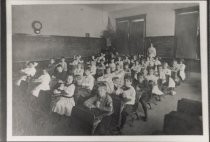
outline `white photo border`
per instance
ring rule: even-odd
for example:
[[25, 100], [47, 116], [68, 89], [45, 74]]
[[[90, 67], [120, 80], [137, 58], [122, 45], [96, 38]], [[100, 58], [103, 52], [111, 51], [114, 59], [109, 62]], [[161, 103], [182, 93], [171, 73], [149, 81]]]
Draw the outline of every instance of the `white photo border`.
[[[208, 70], [207, 43], [207, 1], [82, 1], [52, 0], [7, 0], [6, 7], [7, 42], [7, 141], [129, 141], [156, 142], [170, 141], [171, 142], [182, 142], [186, 141], [193, 142], [208, 142], [209, 140], [208, 106], [208, 73], [207, 68]], [[202, 104], [203, 126], [203, 135], [196, 136], [194, 135], [177, 136], [165, 135], [161, 135], [157, 136], [153, 135], [143, 136], [13, 136], [12, 133], [12, 9], [12, 5], [18, 5], [49, 4], [116, 4], [116, 3], [120, 4], [137, 3], [199, 3], [200, 9], [200, 47], [201, 53], [201, 73], [202, 95]]]

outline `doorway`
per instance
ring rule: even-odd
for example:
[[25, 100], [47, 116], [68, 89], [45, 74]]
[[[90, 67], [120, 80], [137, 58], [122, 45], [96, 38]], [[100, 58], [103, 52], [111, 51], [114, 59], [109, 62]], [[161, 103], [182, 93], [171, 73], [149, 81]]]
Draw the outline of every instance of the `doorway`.
[[176, 43], [176, 50], [175, 55], [177, 58], [194, 59], [199, 59], [200, 57], [200, 42], [199, 21], [199, 7], [189, 7], [191, 8], [187, 8], [179, 9], [175, 10], [176, 14], [176, 23], [175, 27]]
[[140, 15], [128, 17], [118, 18], [116, 19], [117, 39], [116, 48], [119, 53], [126, 55], [133, 55], [138, 53], [143, 55], [145, 52], [145, 44], [144, 39], [145, 41], [146, 25], [146, 15], [144, 14], [145, 15]]

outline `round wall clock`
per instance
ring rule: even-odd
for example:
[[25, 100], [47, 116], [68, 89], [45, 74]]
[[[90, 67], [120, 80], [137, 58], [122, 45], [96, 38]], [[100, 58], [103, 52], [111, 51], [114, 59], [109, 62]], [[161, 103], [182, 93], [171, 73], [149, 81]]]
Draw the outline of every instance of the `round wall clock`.
[[33, 21], [32, 23], [32, 27], [34, 31], [34, 33], [39, 34], [40, 34], [42, 27], [42, 23], [39, 21]]

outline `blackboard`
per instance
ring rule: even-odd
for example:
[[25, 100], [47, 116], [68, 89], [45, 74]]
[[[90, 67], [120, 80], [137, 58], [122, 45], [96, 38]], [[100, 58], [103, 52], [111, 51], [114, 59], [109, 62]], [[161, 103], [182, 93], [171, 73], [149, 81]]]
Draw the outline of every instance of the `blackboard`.
[[157, 53], [157, 56], [161, 57], [165, 57], [172, 58], [174, 57], [175, 43], [175, 36], [156, 36], [152, 37], [146, 37], [145, 43], [146, 47], [147, 50], [150, 46], [150, 41], [151, 41], [156, 49]]
[[71, 58], [75, 55], [80, 55], [84, 57], [90, 56], [98, 53], [104, 48], [105, 44], [105, 40], [101, 38], [82, 37], [62, 36], [44, 36], [38, 35], [38, 36], [22, 34], [14, 34], [12, 37], [12, 47], [13, 61], [32, 61], [30, 60], [37, 61], [46, 60], [52, 58], [59, 58], [63, 56], [67, 58]]

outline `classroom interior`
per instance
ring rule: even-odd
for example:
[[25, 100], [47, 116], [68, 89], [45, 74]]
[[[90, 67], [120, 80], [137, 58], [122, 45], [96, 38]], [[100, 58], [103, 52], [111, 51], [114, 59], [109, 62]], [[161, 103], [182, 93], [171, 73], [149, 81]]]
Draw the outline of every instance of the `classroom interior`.
[[[177, 87], [175, 87], [176, 95], [165, 95], [161, 100], [151, 104], [151, 108], [148, 108], [148, 117], [147, 121], [139, 120], [134, 120], [133, 125], [126, 124], [120, 132], [111, 128], [113, 122], [108, 118], [102, 120], [100, 127], [97, 127], [93, 135], [202, 135], [202, 111], [201, 72], [200, 49], [199, 14], [199, 3], [149, 3], [119, 4], [62, 4], [12, 5], [12, 62], [13, 82], [17, 80], [19, 70], [23, 68], [26, 62], [31, 61], [38, 62], [37, 71], [46, 66], [51, 58], [53, 58], [59, 61], [61, 57], [65, 57], [67, 63], [72, 62], [74, 55], [80, 55], [84, 61], [89, 60], [93, 55], [96, 56], [101, 52], [115, 51], [122, 55], [146, 55], [151, 42], [157, 50], [157, 56], [161, 58], [161, 61], [166, 61], [171, 65], [173, 59], [183, 59], [186, 66], [186, 79]], [[12, 100], [13, 106], [12, 110], [13, 116], [13, 135], [18, 136], [58, 136], [91, 135], [91, 131], [92, 127], [90, 122], [92, 118], [83, 112], [75, 112], [76, 118], [73, 117], [61, 116], [52, 112], [50, 108], [50, 92], [45, 92], [37, 98], [40, 105], [34, 108], [30, 108], [30, 95], [24, 87], [16, 87], [14, 82], [13, 89]], [[32, 24], [37, 20], [38, 26]], [[78, 108], [73, 111], [78, 111]]]

